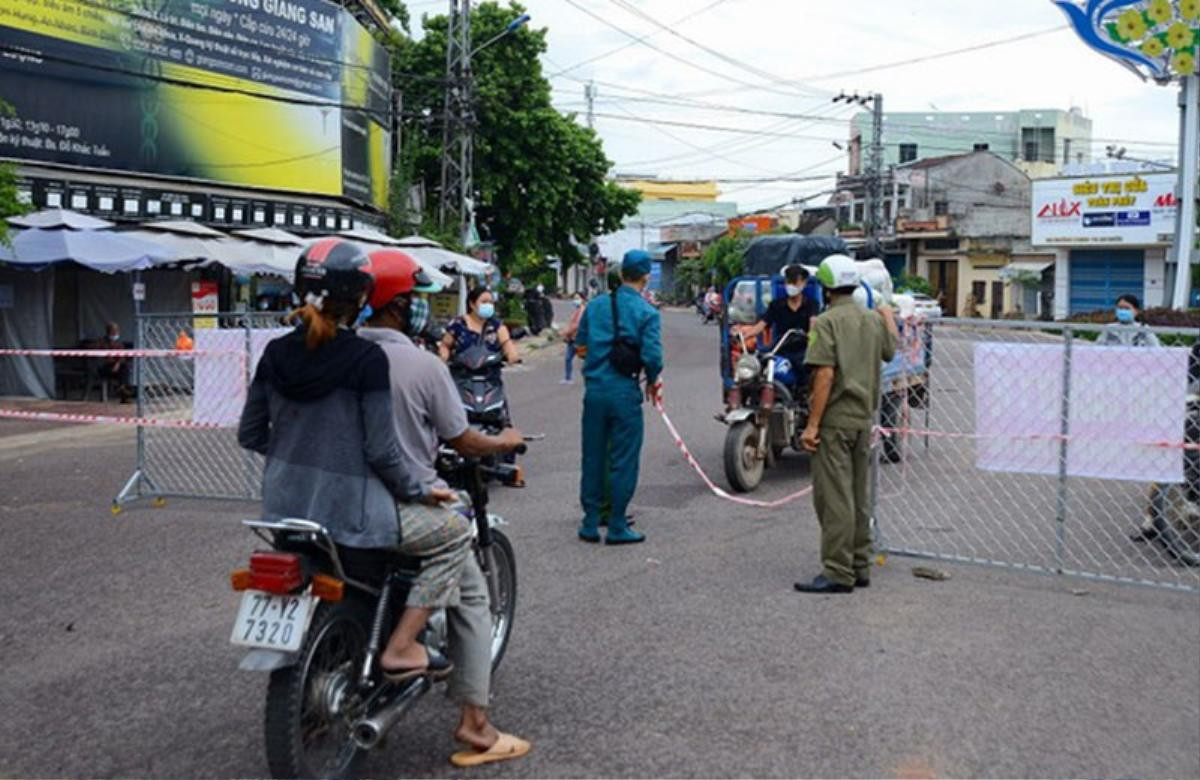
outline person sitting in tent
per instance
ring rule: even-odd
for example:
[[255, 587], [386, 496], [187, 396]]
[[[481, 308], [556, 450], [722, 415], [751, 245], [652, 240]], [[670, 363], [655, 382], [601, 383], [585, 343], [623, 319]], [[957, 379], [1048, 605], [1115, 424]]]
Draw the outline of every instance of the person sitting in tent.
[[[102, 380], [115, 382], [122, 403], [128, 403], [134, 393], [129, 383], [130, 377], [130, 364], [128, 359], [121, 355], [102, 358], [98, 373]], [[106, 327], [105, 336], [96, 341], [96, 349], [113, 351], [118, 350], [126, 350], [130, 346], [121, 340], [120, 329], [116, 323], [110, 321]]]

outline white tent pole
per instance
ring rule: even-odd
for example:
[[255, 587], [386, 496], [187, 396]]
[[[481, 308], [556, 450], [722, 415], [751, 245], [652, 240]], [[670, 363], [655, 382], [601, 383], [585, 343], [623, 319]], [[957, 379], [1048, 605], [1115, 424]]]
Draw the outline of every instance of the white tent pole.
[[467, 297], [468, 293], [466, 275], [460, 271], [458, 274], [458, 316], [465, 316], [467, 312]]

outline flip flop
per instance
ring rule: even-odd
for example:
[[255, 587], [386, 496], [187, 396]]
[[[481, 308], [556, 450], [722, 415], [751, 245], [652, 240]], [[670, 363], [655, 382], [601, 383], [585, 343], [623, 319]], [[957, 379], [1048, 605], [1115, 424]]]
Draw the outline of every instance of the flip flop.
[[469, 750], [454, 753], [450, 758], [450, 762], [455, 766], [461, 768], [473, 767], [491, 763], [523, 757], [531, 751], [532, 745], [528, 742], [516, 736], [504, 733], [500, 733], [496, 742], [487, 751]]
[[432, 649], [426, 648], [429, 659], [429, 663], [425, 666], [414, 668], [403, 668], [389, 669], [381, 667], [382, 674], [389, 682], [399, 683], [419, 677], [428, 675], [434, 680], [441, 680], [448, 676], [454, 669], [454, 664], [446, 657]]

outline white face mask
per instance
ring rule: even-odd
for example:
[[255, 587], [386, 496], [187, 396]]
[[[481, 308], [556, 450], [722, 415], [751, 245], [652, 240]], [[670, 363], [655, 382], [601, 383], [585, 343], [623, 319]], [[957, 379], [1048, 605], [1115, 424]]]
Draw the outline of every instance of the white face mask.
[[798, 287], [791, 285], [785, 285], [786, 293], [788, 297], [793, 298], [802, 295], [803, 291], [803, 287]]

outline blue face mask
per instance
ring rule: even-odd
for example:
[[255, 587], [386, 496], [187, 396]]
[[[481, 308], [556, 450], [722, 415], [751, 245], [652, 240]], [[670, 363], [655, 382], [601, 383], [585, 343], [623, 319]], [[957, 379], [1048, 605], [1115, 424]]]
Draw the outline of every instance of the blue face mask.
[[1118, 322], [1122, 324], [1132, 324], [1135, 320], [1134, 312], [1132, 309], [1122, 308], [1117, 308], [1115, 313]]
[[492, 303], [481, 303], [478, 308], [477, 313], [479, 317], [485, 320], [489, 320], [495, 316], [495, 305]]

